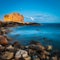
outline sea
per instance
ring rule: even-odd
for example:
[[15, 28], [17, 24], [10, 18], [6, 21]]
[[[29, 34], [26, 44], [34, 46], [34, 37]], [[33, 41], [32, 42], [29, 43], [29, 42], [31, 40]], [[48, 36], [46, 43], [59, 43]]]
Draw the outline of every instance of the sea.
[[30, 42], [34, 40], [34, 41], [38, 41], [39, 42], [44, 46], [46, 46], [50, 45], [54, 48], [52, 49], [60, 50], [60, 24], [58, 23], [43, 23], [40, 25], [34, 25], [36, 26], [31, 25], [27, 26], [28, 25], [24, 26], [20, 26], [8, 28], [12, 31], [6, 35], [10, 36], [9, 37], [13, 39], [13, 41], [18, 41], [20, 44], [25, 45], [29, 45]]

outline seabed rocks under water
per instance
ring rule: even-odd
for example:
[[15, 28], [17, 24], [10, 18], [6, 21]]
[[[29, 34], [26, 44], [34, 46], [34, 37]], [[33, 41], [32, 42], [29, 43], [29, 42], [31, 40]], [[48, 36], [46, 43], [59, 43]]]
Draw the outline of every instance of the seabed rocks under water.
[[53, 51], [53, 46], [48, 45], [50, 46], [44, 46], [40, 44], [42, 43], [35, 41], [31, 41], [28, 46], [24, 46], [19, 43], [18, 41], [12, 42], [12, 40], [6, 36], [4, 35], [7, 33], [9, 33], [9, 30], [4, 28], [1, 28], [0, 31], [0, 60], [60, 60], [60, 52], [58, 51]]

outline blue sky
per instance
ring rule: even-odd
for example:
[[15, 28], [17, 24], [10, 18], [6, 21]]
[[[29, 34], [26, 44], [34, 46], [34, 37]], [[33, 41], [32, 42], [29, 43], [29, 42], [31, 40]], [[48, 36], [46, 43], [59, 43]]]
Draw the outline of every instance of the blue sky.
[[24, 21], [27, 22], [33, 22], [46, 23], [60, 23], [60, 0], [0, 0], [0, 20], [3, 20], [3, 18], [5, 14], [9, 14], [15, 12], [17, 12], [23, 15], [24, 17]]

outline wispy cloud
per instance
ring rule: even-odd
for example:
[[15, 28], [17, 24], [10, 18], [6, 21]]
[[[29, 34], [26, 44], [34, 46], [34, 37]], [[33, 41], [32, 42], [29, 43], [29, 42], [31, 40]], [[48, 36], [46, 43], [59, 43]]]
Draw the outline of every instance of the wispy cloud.
[[30, 16], [32, 17], [27, 16], [24, 18], [31, 20], [35, 22], [43, 22], [41, 23], [46, 22], [53, 22], [51, 23], [56, 22], [58, 22], [59, 18], [59, 17], [53, 15], [45, 14], [37, 14], [39, 15]]
[[34, 17], [30, 17], [26, 16], [25, 18], [26, 18], [33, 21], [34, 19], [35, 21]]

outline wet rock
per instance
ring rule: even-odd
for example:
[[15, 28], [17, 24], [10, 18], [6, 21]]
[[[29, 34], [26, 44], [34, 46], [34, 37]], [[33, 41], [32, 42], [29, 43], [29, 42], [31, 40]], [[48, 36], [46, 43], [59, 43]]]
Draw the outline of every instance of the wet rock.
[[52, 50], [52, 46], [50, 45], [48, 46], [47, 47], [48, 52], [49, 51]]
[[13, 58], [14, 54], [13, 52], [9, 52], [7, 51], [3, 53], [2, 58], [3, 59], [4, 59], [8, 60]]
[[1, 35], [0, 36], [0, 44], [3, 45], [7, 45], [8, 43], [8, 42], [7, 38]]
[[1, 45], [0, 46], [0, 49], [3, 49], [6, 48]]
[[29, 48], [33, 50], [40, 51], [44, 51], [45, 49], [45, 47], [39, 44], [37, 45], [30, 45]]
[[36, 44], [34, 45], [41, 44], [37, 41], [32, 40], [30, 43], [31, 44]]
[[16, 41], [16, 42], [13, 43], [13, 46], [16, 48], [21, 48], [21, 44], [20, 43]]
[[24, 58], [26, 60], [31, 60], [31, 57], [29, 56]]
[[40, 50], [45, 50], [45, 47], [40, 44], [36, 45]]
[[3, 34], [6, 34], [7, 32], [7, 30], [3, 29], [1, 30]]
[[46, 56], [46, 60], [49, 60], [51, 58], [48, 56]]
[[35, 54], [36, 51], [31, 49], [28, 49], [28, 53], [30, 56]]
[[6, 48], [4, 46], [0, 45], [0, 52], [1, 52]]
[[29, 48], [29, 46], [25, 46], [25, 48]]
[[52, 57], [52, 60], [58, 60], [57, 56], [53, 56], [55, 57]]
[[14, 47], [12, 45], [8, 45], [10, 46], [6, 47], [6, 49], [10, 50], [14, 50]]
[[28, 52], [24, 50], [20, 50], [16, 52], [15, 58], [18, 59], [22, 57], [24, 58], [28, 56]]
[[48, 55], [50, 55], [50, 53], [44, 50], [43, 53], [43, 54]]
[[37, 55], [33, 55], [32, 58], [32, 60], [40, 60], [40, 59]]
[[60, 51], [58, 50], [54, 50], [51, 55], [51, 56], [53, 59], [57, 58], [57, 60], [60, 60]]
[[33, 48], [37, 48], [37, 50], [40, 49], [41, 50], [45, 50], [45, 47], [44, 46], [39, 43], [41, 42], [31, 41], [30, 44], [31, 44]]
[[18, 59], [14, 59], [17, 60], [26, 60], [22, 57]]
[[35, 49], [36, 45], [32, 44], [29, 46], [29, 49], [31, 49], [35, 50], [36, 48]]

